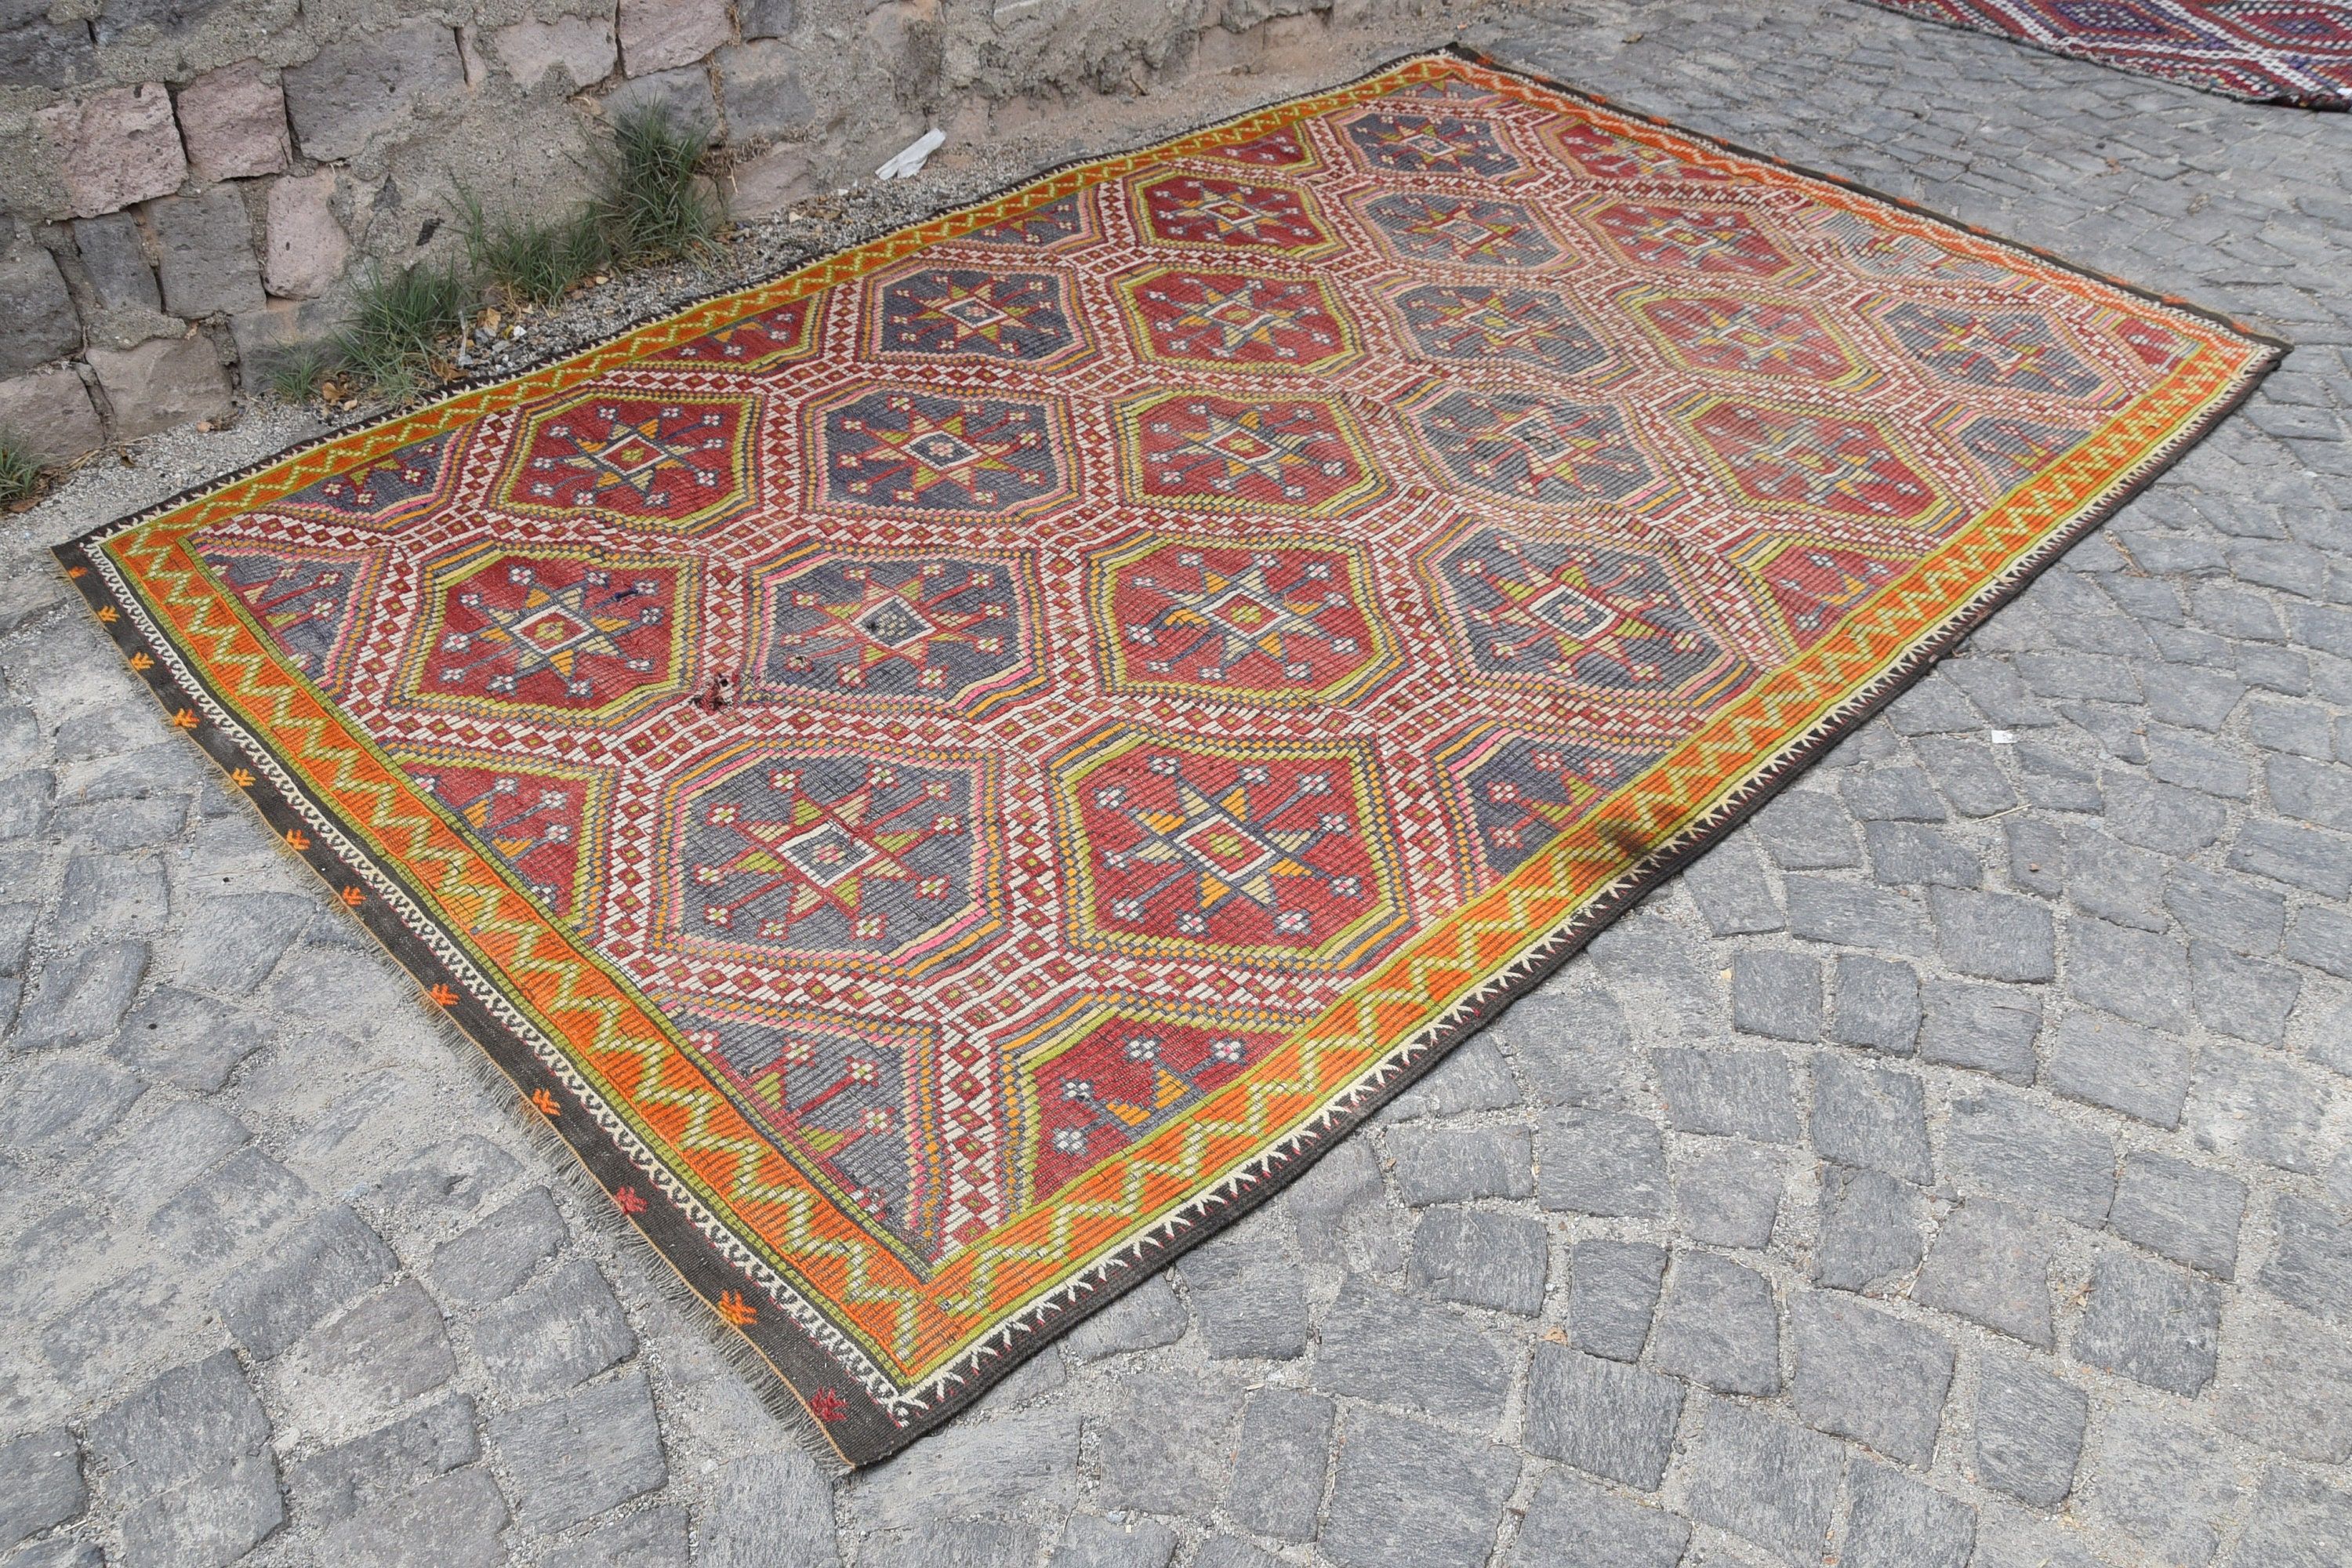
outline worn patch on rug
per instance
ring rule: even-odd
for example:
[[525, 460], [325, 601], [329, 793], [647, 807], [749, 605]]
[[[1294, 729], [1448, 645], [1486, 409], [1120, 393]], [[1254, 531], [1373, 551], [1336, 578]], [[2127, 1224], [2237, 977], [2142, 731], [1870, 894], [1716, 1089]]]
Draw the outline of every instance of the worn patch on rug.
[[1865, 0], [1885, 9], [2004, 37], [2043, 49], [2242, 100], [2322, 110], [2352, 109], [2352, 5], [2341, 0]]
[[490, 1057], [796, 1411], [853, 1463], [882, 1458], [946, 1418], [1052, 1336], [1263, 1198], [1845, 731], [2223, 416], [2274, 359], [2275, 344], [1946, 221], [1454, 56], [1430, 56], [1146, 150], [1094, 161], [674, 316], [548, 367], [331, 439], [59, 552], [166, 709]]

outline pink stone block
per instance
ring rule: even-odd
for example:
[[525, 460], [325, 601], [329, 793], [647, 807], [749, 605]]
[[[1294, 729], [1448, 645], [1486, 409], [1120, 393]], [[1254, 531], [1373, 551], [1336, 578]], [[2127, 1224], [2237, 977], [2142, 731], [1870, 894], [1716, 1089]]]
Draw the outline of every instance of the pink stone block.
[[208, 182], [275, 173], [288, 167], [291, 151], [281, 88], [266, 75], [260, 61], [248, 59], [201, 76], [182, 89], [178, 108], [187, 155], [197, 180]]
[[269, 294], [285, 298], [310, 298], [323, 293], [341, 273], [351, 252], [348, 238], [331, 209], [337, 177], [332, 170], [321, 169], [307, 176], [280, 178], [270, 185], [266, 200], [266, 245], [263, 261], [264, 280]]
[[625, 73], [631, 78], [693, 64], [730, 38], [730, 26], [725, 0], [621, 0], [618, 16], [619, 42]]
[[186, 176], [187, 165], [169, 95], [160, 82], [103, 90], [41, 110], [37, 118], [52, 143], [72, 215], [95, 217], [177, 190]]

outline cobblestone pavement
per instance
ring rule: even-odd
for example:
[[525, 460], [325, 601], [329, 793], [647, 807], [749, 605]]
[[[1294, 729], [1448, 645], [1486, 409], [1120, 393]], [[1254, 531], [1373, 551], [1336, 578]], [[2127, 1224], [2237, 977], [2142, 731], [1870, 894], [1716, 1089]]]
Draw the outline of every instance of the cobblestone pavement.
[[[20, 542], [8, 555], [0, 763], [0, 1564], [113, 1563], [1100, 1565], [1843, 1564], [1846, 1568], [2341, 1564], [2352, 1542], [2352, 120], [2232, 104], [1843, 4], [1679, 3], [1522, 15], [1491, 46], [1574, 82], [2254, 320], [2304, 344], [2248, 408], [1893, 709], [1264, 1212], [1039, 1356], [979, 1410], [892, 1464], [832, 1487], [566, 1187], [447, 1029], [175, 737]], [[145, 459], [191, 479], [273, 444], [259, 423]], [[45, 540], [86, 525], [68, 497], [26, 520]]]

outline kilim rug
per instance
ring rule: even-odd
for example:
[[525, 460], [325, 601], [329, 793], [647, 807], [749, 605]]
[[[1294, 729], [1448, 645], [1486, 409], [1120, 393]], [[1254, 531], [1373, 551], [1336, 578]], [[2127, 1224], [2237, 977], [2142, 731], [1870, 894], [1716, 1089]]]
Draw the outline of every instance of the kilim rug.
[[2045, 49], [2244, 100], [2326, 110], [2352, 109], [2352, 0], [1867, 0], [1885, 9], [2006, 37]]
[[1137, 153], [1099, 159], [682, 312], [548, 367], [341, 436], [60, 549], [92, 605], [171, 714], [468, 1033], [761, 1369], [772, 1398], [853, 1463], [881, 1458], [938, 1424], [1060, 1331], [1262, 1199], [1885, 699], [2224, 416], [2274, 359], [2275, 344], [1942, 220], [1457, 57], [1434, 55]]

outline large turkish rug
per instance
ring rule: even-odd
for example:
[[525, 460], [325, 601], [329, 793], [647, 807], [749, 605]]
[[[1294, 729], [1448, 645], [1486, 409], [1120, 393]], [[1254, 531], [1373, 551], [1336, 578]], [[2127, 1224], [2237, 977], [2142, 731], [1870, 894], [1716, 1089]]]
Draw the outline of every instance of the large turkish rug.
[[92, 605], [171, 715], [505, 1072], [585, 1173], [727, 1325], [778, 1405], [853, 1463], [885, 1456], [941, 1422], [1052, 1337], [1267, 1195], [1878, 705], [2224, 416], [2276, 352], [2222, 321], [1890, 202], [1460, 58], [1441, 54], [1139, 152], [1096, 160], [670, 317], [557, 363], [326, 441], [59, 551]]
[[2239, 99], [2326, 110], [2352, 109], [2352, 0], [1866, 0], [1885, 9], [2015, 40], [2023, 44]]

